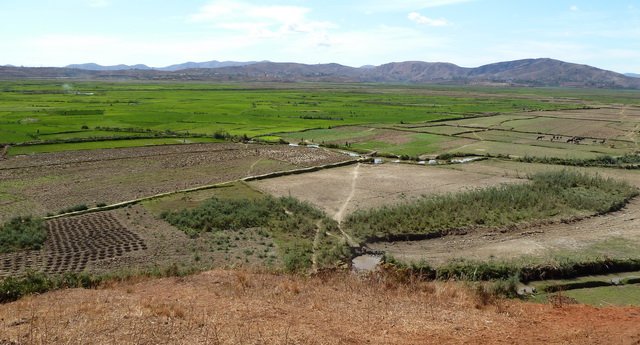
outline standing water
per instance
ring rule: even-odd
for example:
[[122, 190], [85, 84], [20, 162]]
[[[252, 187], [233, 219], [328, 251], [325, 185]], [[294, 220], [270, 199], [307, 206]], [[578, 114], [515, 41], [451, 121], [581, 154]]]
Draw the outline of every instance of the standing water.
[[375, 270], [381, 262], [383, 257], [382, 255], [369, 254], [366, 254], [355, 257], [352, 261], [352, 270], [355, 272], [369, 272]]

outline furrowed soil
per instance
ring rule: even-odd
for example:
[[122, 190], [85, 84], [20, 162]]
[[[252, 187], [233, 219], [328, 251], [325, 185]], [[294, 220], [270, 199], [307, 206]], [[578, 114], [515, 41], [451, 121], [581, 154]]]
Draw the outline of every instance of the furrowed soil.
[[251, 145], [224, 143], [220, 144], [205, 144], [179, 145], [86, 151], [78, 151], [10, 157], [0, 162], [0, 222], [19, 215], [44, 215], [48, 213], [56, 213], [65, 208], [83, 204], [91, 207], [101, 203], [110, 204], [162, 193], [239, 179], [248, 176], [296, 168], [314, 166], [348, 160], [346, 156], [326, 150], [278, 145]]
[[366, 278], [345, 274], [328, 274], [311, 278], [237, 271], [210, 271], [189, 277], [121, 282], [95, 290], [75, 289], [57, 291], [29, 297], [4, 305], [0, 309], [0, 343], [5, 344], [161, 344], [535, 344], [638, 344], [640, 340], [640, 308], [628, 307], [595, 308], [590, 306], [561, 304], [551, 305], [532, 304], [514, 300], [482, 300], [469, 288], [454, 282], [418, 282], [402, 284], [381, 274]]
[[214, 267], [263, 267], [279, 268], [281, 263], [272, 238], [267, 234], [256, 229], [245, 229], [237, 231], [225, 231], [214, 233], [205, 233], [196, 238], [192, 238], [150, 212], [142, 205], [135, 205], [126, 208], [48, 220], [46, 224], [48, 235], [42, 249], [0, 254], [0, 278], [8, 276], [24, 274], [28, 269], [54, 275], [69, 272], [86, 272], [99, 274], [122, 271], [142, 271], [157, 268], [164, 269], [173, 265], [186, 268], [203, 269]]

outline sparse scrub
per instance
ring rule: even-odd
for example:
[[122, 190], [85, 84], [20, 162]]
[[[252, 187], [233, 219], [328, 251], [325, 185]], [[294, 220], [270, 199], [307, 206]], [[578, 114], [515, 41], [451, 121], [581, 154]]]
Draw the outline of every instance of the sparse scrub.
[[[313, 252], [313, 242], [317, 232], [323, 232], [329, 230], [337, 233], [337, 223], [329, 218], [322, 212], [307, 203], [301, 202], [291, 197], [274, 198], [268, 195], [262, 198], [250, 199], [235, 199], [222, 200], [214, 197], [195, 209], [176, 212], [163, 212], [162, 218], [181, 229], [194, 238], [205, 232], [220, 234], [231, 232], [236, 234], [236, 241], [241, 239], [240, 233], [242, 229], [255, 228], [266, 237], [273, 236], [287, 271], [296, 272], [303, 271], [311, 267], [311, 259]], [[348, 251], [345, 243], [323, 236], [318, 249], [319, 259], [323, 266], [332, 265], [348, 256]]]
[[365, 211], [358, 211], [347, 218], [346, 226], [355, 236], [365, 241], [392, 239], [398, 240], [405, 239], [436, 237], [458, 229], [477, 227], [503, 227], [525, 222], [546, 219], [562, 219], [578, 215], [597, 214], [618, 210], [624, 206], [628, 200], [638, 194], [638, 190], [625, 182], [566, 170], [559, 172], [547, 172], [534, 175], [530, 183], [504, 185], [454, 194], [424, 197], [414, 202]]

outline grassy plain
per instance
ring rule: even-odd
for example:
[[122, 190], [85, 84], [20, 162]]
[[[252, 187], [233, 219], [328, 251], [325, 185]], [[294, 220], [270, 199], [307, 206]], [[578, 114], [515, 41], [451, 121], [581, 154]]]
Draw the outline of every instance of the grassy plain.
[[[2, 81], [0, 85], [0, 143], [49, 142], [84, 139], [103, 139], [123, 137], [140, 137], [178, 135], [212, 135], [216, 132], [227, 132], [233, 135], [246, 135], [250, 137], [320, 128], [326, 129], [344, 125], [416, 123], [475, 116], [492, 112], [510, 113], [522, 111], [564, 109], [570, 105], [518, 95], [513, 97], [497, 96], [481, 92], [468, 92], [457, 89], [443, 90], [428, 87], [371, 85], [303, 84], [282, 85], [271, 84], [125, 83], [103, 83], [60, 81]], [[146, 143], [133, 141], [125, 143], [131, 146]]]

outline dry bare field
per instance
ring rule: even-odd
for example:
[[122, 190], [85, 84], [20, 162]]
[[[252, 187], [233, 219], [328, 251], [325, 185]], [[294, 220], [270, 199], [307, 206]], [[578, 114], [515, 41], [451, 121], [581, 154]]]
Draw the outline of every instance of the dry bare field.
[[301, 167], [306, 167], [347, 160], [346, 156], [320, 149], [312, 149], [279, 145], [248, 145], [227, 143], [223, 144], [203, 144], [148, 147], [86, 151], [79, 151], [11, 157], [0, 162], [0, 222], [18, 215], [41, 215], [58, 212], [62, 209], [81, 204], [92, 206], [101, 203], [109, 204], [162, 193], [239, 179], [248, 176]]
[[367, 209], [418, 198], [423, 195], [454, 192], [472, 188], [479, 188], [504, 183], [510, 183], [522, 181], [515, 178], [458, 171], [437, 167], [402, 164], [386, 163], [381, 165], [362, 164], [325, 170], [299, 175], [287, 176], [252, 182], [251, 185], [262, 191], [279, 196], [293, 196], [302, 200], [308, 201], [322, 209], [337, 220], [350, 213], [359, 209]]

